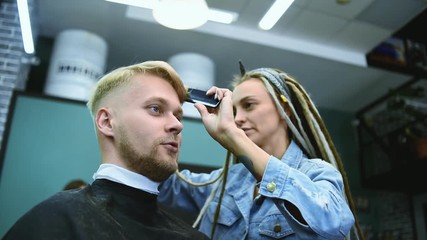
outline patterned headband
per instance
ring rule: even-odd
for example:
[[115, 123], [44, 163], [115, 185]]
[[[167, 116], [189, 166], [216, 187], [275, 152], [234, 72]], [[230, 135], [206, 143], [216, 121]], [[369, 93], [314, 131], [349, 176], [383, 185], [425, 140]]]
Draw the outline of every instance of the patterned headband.
[[[264, 76], [267, 81], [269, 82], [279, 90], [282, 96], [282, 101], [286, 101], [286, 99], [291, 100], [290, 96], [290, 92], [286, 84], [285, 79], [283, 79], [283, 75], [280, 74], [276, 71], [270, 68], [257, 68], [259, 69], [255, 69], [248, 72], [250, 75], [254, 74], [258, 74]], [[247, 73], [245, 68], [241, 60], [239, 60], [239, 65], [241, 76], [245, 75]], [[284, 96], [285, 99], [283, 99]]]
[[279, 73], [276, 71], [270, 68], [257, 68], [259, 69], [255, 69], [248, 72], [247, 73], [252, 75], [253, 74], [258, 74], [264, 76], [268, 81], [269, 82], [278, 89], [283, 96], [290, 101], [291, 100], [290, 96], [290, 92], [284, 80], [284, 76]]

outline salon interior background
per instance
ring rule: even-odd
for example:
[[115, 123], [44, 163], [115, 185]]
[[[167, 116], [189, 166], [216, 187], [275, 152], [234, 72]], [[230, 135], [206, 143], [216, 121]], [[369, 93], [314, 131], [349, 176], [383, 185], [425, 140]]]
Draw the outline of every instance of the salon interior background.
[[[237, 60], [242, 59], [248, 69], [262, 66], [277, 67], [288, 71], [299, 79], [309, 92], [320, 109], [342, 155], [355, 196], [369, 199], [372, 209], [377, 201], [376, 193], [360, 187], [359, 168], [353, 122], [355, 112], [393, 88], [408, 80], [408, 75], [367, 66], [365, 56], [371, 49], [392, 35], [418, 14], [425, 10], [427, 3], [422, 0], [401, 1], [379, 0], [350, 1], [346, 4], [339, 4], [334, 0], [298, 0], [293, 3], [285, 14], [271, 30], [262, 30], [257, 27], [257, 23], [274, 1], [242, 0], [231, 1], [223, 0], [207, 0], [210, 7], [239, 13], [236, 21], [228, 25], [221, 24], [210, 21], [195, 30], [182, 31], [165, 28], [154, 21], [149, 9], [133, 7], [102, 0], [37, 0], [29, 1], [36, 51], [33, 55], [25, 53], [23, 48], [16, 1], [10, 0], [2, 0], [1, 5], [2, 46], [0, 54], [3, 64], [0, 68], [1, 76], [1, 103], [0, 120], [3, 128], [6, 121], [11, 92], [16, 89], [21, 89], [27, 92], [43, 94], [55, 38], [61, 31], [68, 29], [81, 29], [97, 34], [107, 41], [108, 49], [105, 72], [119, 66], [150, 59], [166, 59], [183, 52], [193, 52], [205, 55], [212, 59], [215, 66], [215, 85], [226, 86], [233, 75], [238, 73]], [[361, 212], [360, 217], [366, 228], [373, 228], [377, 231], [387, 230], [386, 222], [377, 221], [383, 214], [377, 211]], [[197, 121], [189, 120], [190, 129], [200, 129]], [[213, 167], [221, 165], [221, 158], [218, 162], [207, 163]], [[59, 180], [52, 188], [62, 184]], [[36, 140], [43, 141], [42, 135]]]
[[[195, 52], [208, 56], [215, 64], [215, 84], [227, 87], [231, 77], [238, 72], [238, 60], [242, 59], [248, 69], [263, 66], [276, 67], [286, 70], [300, 80], [309, 92], [318, 106], [346, 112], [355, 112], [385, 93], [390, 89], [403, 83], [408, 79], [407, 75], [367, 66], [365, 55], [373, 48], [396, 32], [425, 9], [427, 5], [426, 0], [360, 0], [356, 1], [330, 0], [296, 0], [270, 30], [263, 30], [258, 27], [258, 23], [274, 1], [270, 0], [207, 0], [210, 8], [228, 11], [238, 14], [237, 19], [229, 25], [210, 21], [195, 30], [183, 31], [167, 28], [155, 22], [150, 9], [126, 5], [103, 0], [33, 0], [35, 35], [41, 37], [52, 39], [62, 30], [75, 28], [89, 31], [99, 35], [107, 41], [108, 49], [107, 70], [129, 63], [149, 59], [167, 59], [176, 54], [183, 52]], [[426, 38], [422, 30], [415, 27], [414, 33]], [[35, 57], [42, 58], [41, 54], [35, 53]], [[336, 2], [349, 2], [342, 5]], [[150, 2], [149, 0], [131, 2]]]

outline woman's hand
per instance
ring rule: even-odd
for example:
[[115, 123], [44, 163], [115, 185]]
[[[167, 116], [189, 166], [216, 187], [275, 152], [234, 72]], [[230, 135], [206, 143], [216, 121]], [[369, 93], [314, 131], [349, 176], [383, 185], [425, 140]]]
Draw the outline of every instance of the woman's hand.
[[201, 116], [203, 124], [210, 135], [217, 141], [226, 148], [228, 148], [230, 137], [232, 137], [233, 132], [239, 130], [236, 125], [234, 119], [233, 107], [232, 98], [232, 92], [228, 89], [224, 88], [220, 88], [213, 86], [207, 92], [208, 95], [215, 95], [217, 99], [221, 101], [219, 106], [216, 108], [211, 108], [207, 107], [202, 104], [198, 103], [195, 104], [196, 109], [198, 110]]
[[208, 108], [202, 104], [196, 103], [195, 105], [201, 116], [203, 124], [210, 135], [213, 138], [225, 148], [233, 153], [246, 167], [254, 176], [259, 182], [262, 177], [270, 155], [267, 153], [253, 142], [245, 135], [244, 131], [238, 128], [234, 120], [234, 112], [232, 98], [232, 93], [229, 89], [219, 88], [214, 86], [207, 91], [207, 95], [215, 94], [217, 98], [221, 101], [219, 107], [215, 108]]

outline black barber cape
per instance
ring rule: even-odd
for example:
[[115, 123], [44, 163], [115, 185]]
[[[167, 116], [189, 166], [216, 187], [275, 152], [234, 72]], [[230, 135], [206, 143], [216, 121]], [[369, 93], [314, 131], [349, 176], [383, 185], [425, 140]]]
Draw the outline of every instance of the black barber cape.
[[37, 205], [18, 220], [6, 234], [3, 239], [17, 239], [21, 240], [36, 239], [74, 239], [118, 240], [125, 239], [158, 239], [179, 240], [189, 239], [193, 240], [202, 239], [209, 239], [204, 235], [183, 221], [159, 208], [157, 204], [157, 196], [122, 184], [103, 179], [96, 180], [91, 184], [80, 190], [73, 190], [60, 192]]

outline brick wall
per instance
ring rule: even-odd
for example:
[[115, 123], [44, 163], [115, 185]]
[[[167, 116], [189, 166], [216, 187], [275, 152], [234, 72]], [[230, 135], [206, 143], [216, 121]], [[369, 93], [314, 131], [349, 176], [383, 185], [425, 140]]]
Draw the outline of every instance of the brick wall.
[[[16, 0], [2, 0], [0, 8], [0, 143], [2, 142], [5, 123], [7, 118], [9, 104], [13, 90], [17, 89], [24, 90], [30, 68], [32, 56], [28, 56], [24, 51], [21, 33], [18, 13]], [[29, 8], [31, 12], [33, 0], [28, 0], [30, 6]]]

